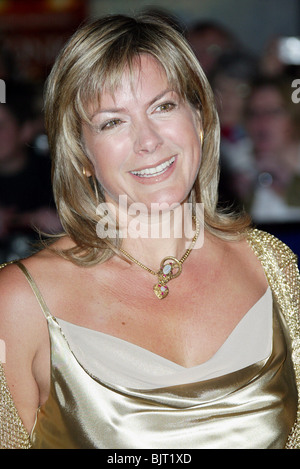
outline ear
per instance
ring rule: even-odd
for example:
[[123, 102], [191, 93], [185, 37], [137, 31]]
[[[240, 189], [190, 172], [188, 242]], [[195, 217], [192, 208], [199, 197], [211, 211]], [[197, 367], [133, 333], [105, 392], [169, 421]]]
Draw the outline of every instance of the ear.
[[91, 159], [89, 155], [88, 149], [86, 148], [83, 136], [81, 136], [81, 143], [80, 141], [82, 151], [87, 161], [85, 164], [83, 162], [82, 171], [83, 175], [88, 178], [92, 176], [93, 174], [93, 165]]

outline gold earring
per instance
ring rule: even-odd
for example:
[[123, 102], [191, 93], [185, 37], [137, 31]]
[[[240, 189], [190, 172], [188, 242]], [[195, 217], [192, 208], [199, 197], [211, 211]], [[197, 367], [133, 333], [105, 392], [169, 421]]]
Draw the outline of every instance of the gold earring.
[[200, 138], [201, 146], [203, 146], [203, 141], [204, 137], [202, 129], [200, 133]]
[[84, 166], [82, 169], [82, 171], [83, 175], [87, 178], [91, 177], [92, 175], [91, 171], [90, 170], [85, 168]]

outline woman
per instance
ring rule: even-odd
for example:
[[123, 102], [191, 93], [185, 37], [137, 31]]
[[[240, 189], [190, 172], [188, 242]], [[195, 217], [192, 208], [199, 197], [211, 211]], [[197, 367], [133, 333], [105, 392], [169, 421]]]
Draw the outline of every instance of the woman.
[[[20, 263], [6, 266], [1, 272], [1, 337], [7, 347], [2, 377], [1, 432], [2, 447], [63, 448], [232, 448], [292, 446], [297, 440], [297, 361], [299, 293], [299, 276], [294, 255], [272, 236], [249, 229], [248, 218], [219, 214], [216, 209], [219, 129], [211, 91], [200, 66], [181, 35], [160, 19], [149, 16], [136, 19], [114, 15], [85, 26], [75, 33], [58, 58], [47, 83], [46, 98], [46, 121], [53, 160], [53, 183], [56, 200], [65, 234], [52, 245]], [[191, 219], [187, 207], [192, 207], [194, 235], [177, 233]], [[172, 220], [169, 235], [165, 236], [166, 220]], [[204, 223], [196, 208], [204, 204]], [[158, 229], [165, 233], [155, 236], [146, 235]]]

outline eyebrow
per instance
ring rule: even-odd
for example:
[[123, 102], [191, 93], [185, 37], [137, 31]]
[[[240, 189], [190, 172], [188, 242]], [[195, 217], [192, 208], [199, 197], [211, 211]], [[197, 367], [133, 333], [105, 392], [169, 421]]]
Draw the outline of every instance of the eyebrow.
[[[111, 108], [103, 109], [99, 108], [92, 114], [91, 119], [93, 119], [97, 114], [102, 113], [117, 113], [122, 112], [120, 113], [126, 112], [126, 108]], [[167, 88], [156, 96], [146, 104], [147, 108], [154, 104], [156, 101], [160, 100], [164, 96], [170, 92], [177, 92], [173, 89], [169, 88]]]

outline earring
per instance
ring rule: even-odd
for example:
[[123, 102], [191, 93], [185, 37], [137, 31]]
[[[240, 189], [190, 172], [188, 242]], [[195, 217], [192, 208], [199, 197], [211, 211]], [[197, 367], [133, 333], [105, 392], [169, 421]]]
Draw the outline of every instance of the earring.
[[87, 178], [91, 177], [92, 175], [91, 171], [89, 169], [85, 169], [87, 168], [83, 166], [82, 169], [82, 174]]
[[203, 144], [204, 137], [202, 129], [200, 132], [200, 137], [201, 146], [202, 148]]

